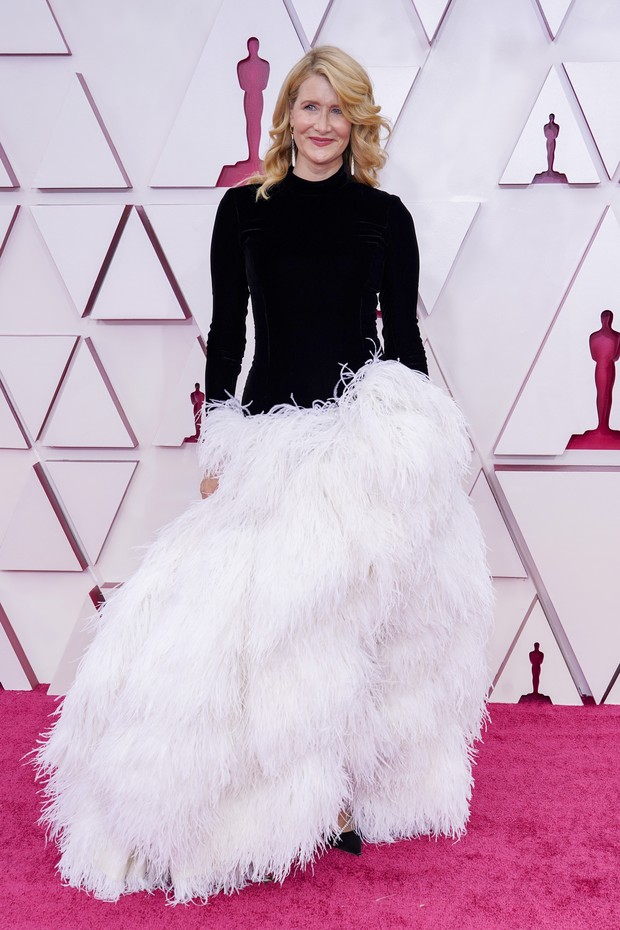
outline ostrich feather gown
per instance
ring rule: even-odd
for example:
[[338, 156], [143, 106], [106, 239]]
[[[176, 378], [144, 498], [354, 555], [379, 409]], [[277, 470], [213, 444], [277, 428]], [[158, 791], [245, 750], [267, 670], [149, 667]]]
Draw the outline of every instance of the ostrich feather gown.
[[470, 449], [461, 415], [450, 398], [423, 375], [391, 360], [363, 366], [336, 402], [311, 408], [282, 407], [269, 414], [247, 417], [235, 401], [221, 406], [207, 416], [200, 453], [202, 466], [221, 477], [219, 489], [162, 530], [133, 577], [105, 604], [97, 633], [38, 758], [49, 798], [44, 817], [61, 850], [62, 878], [107, 900], [140, 888], [165, 888], [178, 902], [232, 890], [268, 875], [281, 880], [295, 863], [305, 864], [326, 846], [342, 809], [350, 810], [359, 833], [370, 843], [426, 834], [460, 835], [465, 828], [472, 785], [472, 745], [479, 734], [488, 682], [484, 656], [490, 613], [490, 587], [480, 529], [461, 484]]

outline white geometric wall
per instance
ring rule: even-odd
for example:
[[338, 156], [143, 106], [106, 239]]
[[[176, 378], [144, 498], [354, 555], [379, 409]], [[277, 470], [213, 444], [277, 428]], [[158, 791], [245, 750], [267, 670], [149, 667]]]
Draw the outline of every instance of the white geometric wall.
[[[222, 168], [248, 157], [242, 92], [235, 70], [253, 36], [270, 68], [262, 122], [262, 151], [277, 90], [286, 72], [310, 44], [338, 44], [368, 67], [385, 114], [395, 123], [381, 186], [400, 195], [416, 219], [422, 262], [419, 311], [432, 377], [453, 393], [469, 420], [475, 457], [467, 485], [485, 530], [496, 591], [496, 626], [489, 652], [495, 685], [491, 700], [515, 701], [532, 687], [528, 654], [536, 640], [545, 654], [540, 687], [555, 703], [620, 702], [620, 629], [616, 570], [620, 554], [620, 447], [565, 450], [571, 437], [597, 426], [596, 391], [589, 341], [604, 309], [613, 311], [620, 330], [620, 120], [620, 4], [587, 0], [224, 0], [88, 0], [0, 0], [0, 651], [0, 682], [4, 688], [29, 688], [48, 681], [54, 693], [65, 691], [87, 637], [82, 625], [109, 588], [129, 576], [153, 533], [199, 495], [195, 447], [182, 441], [195, 430], [189, 393], [204, 380], [204, 345], [211, 314], [208, 254]], [[544, 127], [552, 111], [560, 127], [552, 166], [559, 176], [531, 182], [548, 168]], [[620, 430], [620, 377], [614, 387], [610, 429]]]

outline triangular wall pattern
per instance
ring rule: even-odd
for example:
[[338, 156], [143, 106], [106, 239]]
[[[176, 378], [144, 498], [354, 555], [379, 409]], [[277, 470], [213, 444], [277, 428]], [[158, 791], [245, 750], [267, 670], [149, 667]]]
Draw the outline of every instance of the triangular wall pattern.
[[285, 0], [287, 7], [292, 6], [298, 18], [307, 40], [309, 46], [316, 44], [314, 40], [334, 0], [289, 0]]
[[86, 205], [82, 204], [62, 205], [53, 204], [31, 206], [31, 211], [66, 287], [80, 315], [84, 314], [123, 213], [123, 206], [115, 204]]
[[535, 588], [530, 579], [517, 579], [493, 578], [494, 600], [494, 623], [487, 646], [488, 665], [491, 681], [495, 681], [506, 662], [513, 645], [519, 635], [537, 600]]
[[33, 439], [37, 439], [48, 412], [54, 401], [61, 380], [66, 371], [77, 343], [77, 336], [0, 335], [0, 370], [11, 400]]
[[563, 64], [603, 161], [609, 178], [613, 177], [620, 161], [620, 121], [617, 117], [617, 108], [620, 95], [620, 60], [609, 62], [572, 62]]
[[484, 472], [480, 472], [470, 494], [487, 545], [489, 566], [492, 576], [506, 578], [526, 578], [527, 574], [493, 495]]
[[604, 703], [607, 704], [620, 704], [620, 675], [619, 673], [613, 682], [609, 681], [611, 686], [608, 693], [606, 693]]
[[544, 128], [548, 123], [550, 114], [554, 114], [556, 123], [559, 127], [553, 166], [554, 171], [566, 176], [567, 183], [596, 184], [601, 180], [591, 159], [578, 124], [556, 69], [552, 68], [548, 74], [530, 113], [499, 184], [512, 185], [528, 185], [534, 181], [535, 176], [547, 171], [547, 146]]
[[114, 584], [105, 584], [93, 588], [83, 603], [76, 622], [67, 642], [64, 652], [51, 680], [48, 690], [48, 694], [55, 695], [62, 695], [66, 693], [73, 683], [79, 662], [97, 632], [97, 624], [93, 621], [96, 610], [105, 603], [107, 598], [118, 585]]
[[137, 440], [95, 350], [91, 340], [87, 338], [80, 343], [61, 385], [56, 400], [43, 430], [42, 441], [46, 446], [69, 448], [134, 448], [137, 444]]
[[430, 314], [446, 282], [480, 206], [477, 202], [419, 202], [407, 204], [415, 221], [420, 253], [420, 279], [419, 290], [426, 312]]
[[12, 406], [6, 394], [3, 384], [0, 381], [0, 448], [9, 449], [25, 449], [29, 448], [29, 444], [15, 414]]
[[4, 609], [0, 603], [0, 685], [7, 690], [31, 690], [38, 685], [38, 680]]
[[432, 43], [442, 22], [451, 4], [451, 0], [413, 0], [415, 6], [430, 44]]
[[0, 206], [0, 257], [1, 257], [14, 224], [20, 209], [20, 205], [14, 206]]
[[146, 212], [190, 310], [202, 334], [206, 338], [210, 326], [212, 313], [212, 294], [209, 255], [209, 251], [205, 246], [211, 239], [217, 206], [213, 204], [196, 204], [176, 205], [148, 205]]
[[14, 171], [3, 147], [0, 144], [0, 190], [13, 190], [19, 188], [19, 183]]
[[[595, 365], [590, 353], [589, 339], [591, 334], [601, 328], [601, 313], [605, 310], [616, 311], [615, 326], [620, 322], [620, 282], [617, 272], [620, 249], [620, 226], [613, 212], [608, 210], [578, 272], [509, 417], [495, 449], [496, 455], [562, 455], [572, 435], [582, 433], [597, 426], [596, 391], [594, 376]], [[610, 426], [620, 430], [620, 378], [614, 387]]]
[[[268, 83], [264, 93], [260, 152], [264, 153], [269, 143], [268, 130], [278, 91], [287, 72], [301, 56], [303, 48], [282, 0], [263, 0], [259, 5], [253, 0], [237, 0], [222, 4], [151, 180], [152, 187], [215, 187], [224, 166], [232, 166], [248, 157], [247, 127], [244, 112], [244, 92], [238, 81], [237, 64], [248, 55], [247, 42], [252, 36], [259, 40], [258, 56], [269, 63], [270, 70]], [[226, 126], [226, 132], [213, 132], [213, 126]], [[205, 119], [205, 100], [209, 100], [209, 118]]]
[[78, 73], [71, 82], [34, 181], [34, 186], [43, 190], [66, 190], [129, 189], [131, 184], [97, 106], [82, 75]]
[[375, 99], [381, 102], [381, 113], [395, 126], [405, 103], [421, 70], [418, 66], [390, 66], [368, 65], [367, 70], [372, 82]]
[[205, 352], [200, 340], [195, 340], [179, 376], [173, 383], [173, 387], [162, 415], [153, 443], [157, 446], [172, 446], [177, 447], [183, 444], [185, 438], [195, 435], [195, 424], [190, 394], [195, 390], [195, 383], [199, 383], [200, 389], [204, 394], [205, 384]]
[[620, 523], [620, 469], [600, 468], [595, 471], [534, 467], [514, 468], [506, 467], [497, 468], [496, 474], [553, 605], [595, 699], [598, 703], [620, 661], [620, 625], [616, 621], [618, 610], [617, 562], [618, 558], [618, 527]]
[[50, 3], [45, 0], [20, 0], [16, 3], [5, 0], [0, 5], [0, 56], [17, 55], [70, 55], [71, 53], [58, 24]]
[[120, 507], [138, 463], [134, 461], [111, 461], [101, 462], [73, 461], [51, 461], [46, 464], [46, 468], [61, 502], [77, 533], [92, 564], [96, 563]]
[[574, 0], [537, 0], [540, 9], [549, 34], [552, 39], [557, 35], [562, 24]]
[[537, 601], [522, 631], [512, 649], [509, 657], [492, 692], [493, 702], [511, 703], [518, 702], [521, 696], [533, 692], [532, 671], [529, 655], [537, 641], [544, 658], [541, 667], [539, 692], [549, 696], [553, 704], [572, 705], [581, 705], [582, 701], [550, 628], [539, 602]]
[[24, 489], [12, 514], [0, 546], [0, 569], [23, 571], [82, 571], [87, 564], [65, 521], [64, 516], [49, 486], [45, 474], [40, 465], [35, 465], [29, 475]]
[[108, 320], [145, 320], [187, 319], [191, 315], [187, 303], [143, 207], [126, 208], [119, 236], [108, 254], [99, 285], [90, 300], [87, 313], [95, 319]]

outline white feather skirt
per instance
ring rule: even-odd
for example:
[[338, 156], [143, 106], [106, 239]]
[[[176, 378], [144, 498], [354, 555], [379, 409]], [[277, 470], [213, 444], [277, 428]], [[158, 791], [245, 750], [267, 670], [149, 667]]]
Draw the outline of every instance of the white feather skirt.
[[480, 529], [461, 482], [471, 453], [462, 415], [445, 392], [397, 362], [372, 362], [355, 375], [338, 401], [305, 409], [289, 406], [248, 418], [234, 401], [211, 410], [203, 429], [200, 464], [221, 479], [212, 497], [196, 503], [158, 535], [135, 574], [104, 606], [96, 635], [36, 759], [48, 799], [42, 818], [61, 850], [59, 869], [64, 880], [110, 901], [131, 890], [164, 888], [175, 902], [203, 898], [269, 876], [282, 881], [294, 864], [305, 865], [328, 844], [345, 809], [367, 842], [384, 842], [425, 834], [459, 836], [468, 822], [474, 741], [480, 736], [488, 678], [485, 655], [491, 612], [491, 590]]

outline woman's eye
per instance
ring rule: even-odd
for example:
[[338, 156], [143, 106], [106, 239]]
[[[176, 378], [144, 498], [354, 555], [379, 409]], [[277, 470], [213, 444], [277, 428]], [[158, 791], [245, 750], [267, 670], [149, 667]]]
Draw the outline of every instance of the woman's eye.
[[333, 107], [331, 111], [337, 115], [342, 115], [342, 113], [341, 109], [337, 107]]
[[315, 109], [315, 106], [313, 104], [308, 104], [303, 108], [307, 110], [311, 110]]

